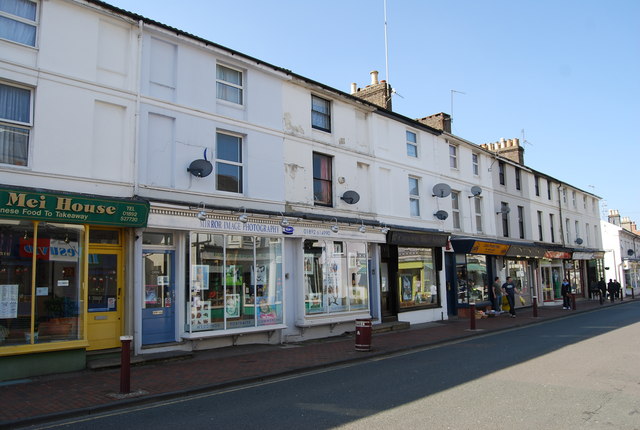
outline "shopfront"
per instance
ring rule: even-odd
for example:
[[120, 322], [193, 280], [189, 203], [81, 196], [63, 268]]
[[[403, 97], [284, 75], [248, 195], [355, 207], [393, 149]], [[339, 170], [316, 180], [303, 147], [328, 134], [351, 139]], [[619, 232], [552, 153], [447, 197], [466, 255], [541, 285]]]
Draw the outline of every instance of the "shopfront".
[[532, 305], [534, 296], [537, 298], [541, 297], [540, 293], [535, 286], [541, 284], [538, 281], [538, 271], [539, 261], [545, 256], [546, 249], [534, 245], [516, 244], [511, 244], [505, 256], [505, 262], [506, 276], [510, 276], [519, 292], [519, 296], [517, 300], [516, 307]]
[[447, 245], [448, 234], [432, 232], [413, 232], [393, 230], [388, 233], [387, 244], [382, 246], [381, 254], [380, 287], [380, 299], [383, 321], [397, 320], [418, 323], [443, 319], [442, 310], [445, 301], [442, 287], [444, 283], [442, 248]]
[[373, 229], [362, 234], [356, 227], [342, 225], [333, 227], [325, 223], [298, 219], [283, 228], [280, 217], [262, 215], [242, 216], [211, 210], [203, 220], [192, 209], [158, 206], [152, 208], [148, 227], [142, 234], [143, 241], [139, 246], [139, 291], [137, 298], [141, 339], [136, 346], [143, 353], [169, 348], [207, 349], [241, 343], [265, 343], [279, 341], [282, 336], [312, 338], [338, 333], [340, 323], [352, 331], [354, 319], [371, 317], [371, 244], [384, 241], [385, 235]]
[[476, 307], [486, 309], [494, 306], [494, 293], [492, 288], [493, 280], [497, 273], [495, 269], [497, 259], [506, 255], [509, 248], [509, 244], [466, 238], [452, 238], [451, 243], [451, 253], [447, 253], [447, 282], [449, 286], [449, 301], [452, 305], [449, 310], [449, 314], [466, 316], [470, 303], [474, 303]]
[[567, 269], [567, 275], [574, 291], [577, 296], [584, 297], [590, 297], [590, 291], [597, 289], [597, 283], [600, 279], [604, 279], [604, 251], [574, 251], [572, 255], [572, 260], [566, 265]]
[[541, 276], [540, 287], [542, 291], [543, 303], [551, 304], [562, 299], [561, 290], [561, 285], [565, 275], [565, 261], [571, 260], [571, 252], [562, 250], [547, 250], [540, 262], [540, 272]]
[[[140, 200], [118, 199], [36, 190], [0, 188], [0, 357], [1, 366], [0, 379], [48, 373], [52, 370], [84, 368], [84, 350], [107, 348], [119, 345], [119, 337], [122, 333], [124, 285], [123, 279], [124, 227], [140, 227], [146, 224], [149, 204]], [[33, 367], [34, 353], [38, 353], [39, 366]]]

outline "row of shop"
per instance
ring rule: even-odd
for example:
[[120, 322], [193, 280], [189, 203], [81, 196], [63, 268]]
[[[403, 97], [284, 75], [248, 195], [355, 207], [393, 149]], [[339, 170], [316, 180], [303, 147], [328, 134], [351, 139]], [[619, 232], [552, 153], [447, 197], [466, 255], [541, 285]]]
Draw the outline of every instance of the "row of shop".
[[461, 313], [471, 302], [490, 307], [492, 278], [513, 276], [527, 306], [535, 295], [547, 303], [559, 299], [560, 281], [568, 275], [579, 296], [602, 272], [600, 252], [578, 252], [454, 237], [442, 232], [364, 225], [353, 220], [311, 219], [271, 214], [240, 215], [232, 210], [201, 210], [182, 205], [51, 192], [17, 189], [0, 189], [0, 361], [0, 380], [84, 368], [88, 353], [119, 348], [121, 335], [133, 335], [135, 354], [181, 349], [196, 350], [246, 343], [276, 343], [331, 336], [353, 330], [354, 319], [371, 318], [378, 322], [397, 320], [417, 323], [441, 320]]

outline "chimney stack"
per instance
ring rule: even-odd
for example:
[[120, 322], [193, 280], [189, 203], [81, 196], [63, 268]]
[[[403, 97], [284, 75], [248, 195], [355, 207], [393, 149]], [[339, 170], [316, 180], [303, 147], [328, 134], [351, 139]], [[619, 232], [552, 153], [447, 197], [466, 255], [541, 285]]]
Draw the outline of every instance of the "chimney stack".
[[421, 118], [416, 119], [417, 121], [426, 125], [433, 128], [446, 132], [451, 133], [451, 115], [441, 112], [436, 114]]
[[392, 110], [392, 103], [391, 98], [392, 90], [385, 80], [378, 81], [378, 71], [375, 70], [370, 72], [371, 84], [366, 86], [364, 89], [357, 88], [357, 84], [353, 83], [351, 85], [351, 95], [381, 107], [388, 110]]
[[485, 149], [495, 153], [501, 156], [509, 159], [519, 164], [524, 165], [524, 148], [520, 146], [518, 138], [510, 139], [501, 138], [498, 142], [485, 144], [482, 144], [481, 147]]
[[621, 226], [621, 218], [618, 210], [612, 209], [610, 210], [609, 211], [608, 218], [608, 222], [617, 226]]

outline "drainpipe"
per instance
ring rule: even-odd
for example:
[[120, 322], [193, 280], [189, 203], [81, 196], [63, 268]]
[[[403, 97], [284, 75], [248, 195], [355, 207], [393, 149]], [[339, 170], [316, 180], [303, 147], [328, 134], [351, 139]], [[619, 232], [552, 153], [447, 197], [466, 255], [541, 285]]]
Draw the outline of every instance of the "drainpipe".
[[560, 219], [559, 220], [559, 224], [562, 240], [563, 246], [567, 246], [564, 229], [564, 221], [562, 213], [562, 200], [561, 191], [563, 190], [563, 186], [559, 184], [558, 189], [558, 199], [559, 215]]
[[143, 21], [139, 19], [138, 28], [139, 29], [137, 39], [138, 44], [137, 49], [137, 61], [135, 83], [136, 100], [135, 113], [134, 129], [133, 172], [133, 191], [134, 197], [139, 195], [139, 168], [138, 164], [139, 160], [139, 155], [140, 121], [141, 89], [141, 70], [143, 43]]

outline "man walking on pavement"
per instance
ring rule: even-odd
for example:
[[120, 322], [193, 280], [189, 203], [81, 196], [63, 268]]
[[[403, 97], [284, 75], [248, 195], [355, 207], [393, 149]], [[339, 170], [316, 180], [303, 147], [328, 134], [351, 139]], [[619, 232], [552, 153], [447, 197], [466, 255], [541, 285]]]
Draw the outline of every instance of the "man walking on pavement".
[[606, 283], [604, 279], [605, 278], [601, 278], [599, 282], [598, 281], [598, 286], [600, 298], [599, 297], [601, 306], [602, 305], [606, 297]]
[[615, 285], [612, 279], [610, 279], [607, 285], [610, 301], [613, 303], [615, 300]]
[[506, 282], [502, 286], [503, 292], [507, 297], [510, 308], [509, 312], [511, 317], [514, 318], [516, 317], [515, 310], [515, 297], [516, 289], [510, 276], [506, 278]]

